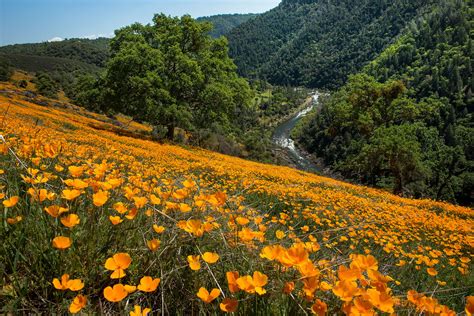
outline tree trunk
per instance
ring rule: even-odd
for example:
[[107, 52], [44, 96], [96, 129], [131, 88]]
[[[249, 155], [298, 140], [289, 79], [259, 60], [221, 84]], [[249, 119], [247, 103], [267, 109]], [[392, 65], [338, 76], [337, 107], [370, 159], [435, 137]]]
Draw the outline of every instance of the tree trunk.
[[167, 132], [166, 137], [168, 140], [172, 140], [174, 139], [174, 135], [175, 127], [174, 125], [168, 125], [167, 128]]

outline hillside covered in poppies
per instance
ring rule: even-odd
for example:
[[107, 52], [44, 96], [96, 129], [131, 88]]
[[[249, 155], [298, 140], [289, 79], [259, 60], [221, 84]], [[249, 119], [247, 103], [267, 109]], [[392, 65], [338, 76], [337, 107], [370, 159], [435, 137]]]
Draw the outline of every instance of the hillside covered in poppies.
[[3, 83], [0, 87], [0, 176], [1, 222], [0, 313], [21, 312], [51, 314], [82, 313], [101, 314], [211, 314], [234, 312], [239, 315], [284, 313], [291, 315], [347, 313], [351, 315], [394, 314], [420, 314], [453, 315], [464, 311], [470, 316], [474, 311], [472, 262], [474, 213], [471, 209], [439, 202], [401, 198], [383, 191], [341, 182], [288, 168], [252, 162], [195, 148], [186, 148], [154, 142], [143, 135], [152, 128], [120, 117], [116, 120], [84, 110], [71, 104], [32, 96], [28, 91]]

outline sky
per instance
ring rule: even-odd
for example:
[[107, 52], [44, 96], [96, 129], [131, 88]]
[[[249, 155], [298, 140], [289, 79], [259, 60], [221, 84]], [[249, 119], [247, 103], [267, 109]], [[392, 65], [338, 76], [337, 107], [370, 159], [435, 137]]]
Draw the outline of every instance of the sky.
[[126, 25], [136, 22], [149, 23], [155, 13], [163, 13], [174, 16], [180, 16], [186, 14], [196, 17], [228, 13], [259, 13], [264, 12], [278, 5], [281, 0], [0, 0], [0, 46], [18, 43], [25, 43], [42, 42], [50, 40], [78, 37], [96, 38], [102, 36], [112, 36], [114, 30]]

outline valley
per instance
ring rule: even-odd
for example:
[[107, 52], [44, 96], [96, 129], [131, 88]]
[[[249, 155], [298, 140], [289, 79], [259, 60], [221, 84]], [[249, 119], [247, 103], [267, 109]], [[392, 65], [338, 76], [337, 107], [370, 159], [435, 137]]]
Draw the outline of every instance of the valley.
[[273, 142], [278, 146], [285, 149], [294, 165], [299, 169], [310, 172], [317, 172], [321, 169], [315, 165], [311, 160], [306, 157], [306, 154], [302, 153], [296, 146], [294, 141], [291, 137], [291, 133], [296, 124], [311, 111], [315, 110], [318, 106], [319, 93], [317, 91], [305, 102], [304, 107], [295, 114], [276, 127], [272, 137]]
[[[108, 7], [96, 0], [65, 3], [62, 11], [47, 1], [18, 6], [23, 0], [5, 0], [0, 19], [10, 28], [7, 43], [25, 43], [25, 38], [37, 38], [39, 43], [0, 45], [0, 315], [223, 315], [365, 315], [473, 316], [474, 310], [474, 12], [471, 0], [337, 0], [285, 0], [272, 2], [146, 1], [122, 0]], [[92, 29], [94, 34], [114, 34], [107, 38], [95, 35], [64, 39], [66, 34], [88, 34]], [[59, 30], [53, 27], [62, 19], [68, 19]], [[35, 22], [22, 18], [25, 13], [35, 17]], [[76, 17], [87, 16], [87, 25]]]

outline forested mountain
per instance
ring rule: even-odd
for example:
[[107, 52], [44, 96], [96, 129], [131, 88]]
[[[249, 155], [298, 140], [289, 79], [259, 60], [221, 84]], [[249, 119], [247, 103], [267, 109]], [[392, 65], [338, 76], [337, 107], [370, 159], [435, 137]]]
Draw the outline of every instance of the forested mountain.
[[259, 15], [250, 13], [248, 14], [226, 14], [210, 16], [203, 17], [197, 18], [197, 21], [202, 22], [211, 22], [214, 26], [213, 30], [210, 31], [210, 35], [215, 38], [226, 35], [233, 29], [238, 26]]
[[412, 22], [402, 35], [359, 74], [350, 78], [349, 82], [324, 103], [320, 113], [307, 123], [300, 135], [300, 140], [310, 151], [315, 152], [328, 164], [345, 176], [371, 185], [393, 189], [395, 193], [421, 197], [427, 197], [468, 204], [472, 203], [474, 188], [474, 147], [473, 94], [474, 84], [472, 66], [474, 58], [472, 30], [474, 12], [467, 1], [448, 0], [439, 2], [429, 13]]
[[95, 40], [83, 39], [70, 39], [58, 42], [48, 42], [28, 44], [18, 44], [0, 47], [0, 60], [9, 64], [11, 68], [23, 70], [37, 75], [36, 82], [42, 82], [47, 81], [49, 86], [56, 86], [56, 89], [47, 89], [46, 96], [53, 97], [59, 89], [65, 91], [66, 95], [71, 96], [74, 94], [75, 86], [78, 78], [84, 75], [98, 74], [100, 70], [105, 64], [109, 56], [109, 50], [108, 45], [109, 39], [105, 38], [100, 38]]
[[108, 57], [108, 45], [109, 39], [105, 38], [100, 38], [95, 40], [83, 39], [72, 39], [56, 42], [48, 42], [28, 44], [17, 44], [0, 47], [0, 54], [9, 55], [25, 55], [32, 56], [53, 57], [70, 59], [97, 66], [98, 67], [103, 67]]
[[289, 85], [305, 85], [313, 87], [333, 88], [342, 85], [346, 80], [348, 75], [357, 72], [368, 62], [377, 57], [384, 48], [389, 45], [407, 24], [428, 9], [434, 1], [428, 0], [383, 0], [379, 1], [367, 0], [339, 0], [335, 1], [321, 0], [285, 0], [277, 7], [239, 26], [229, 33], [230, 53], [239, 68], [240, 73], [246, 76], [268, 79], [272, 84]]

